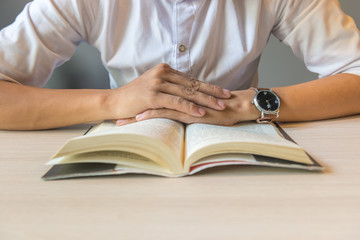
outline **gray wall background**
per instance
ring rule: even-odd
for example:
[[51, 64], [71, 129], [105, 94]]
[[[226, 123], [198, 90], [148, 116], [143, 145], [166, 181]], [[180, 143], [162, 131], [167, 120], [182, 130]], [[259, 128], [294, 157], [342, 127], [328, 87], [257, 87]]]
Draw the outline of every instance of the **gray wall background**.
[[[72, 59], [57, 69], [54, 73], [46, 86], [49, 88], [109, 88], [107, 72], [102, 65], [99, 54], [97, 50], [85, 44], [81, 44], [76, 51]], [[271, 37], [268, 45], [265, 50], [260, 63], [259, 75], [260, 79], [260, 87], [268, 87], [285, 86], [299, 83], [315, 79], [317, 76], [307, 70], [302, 62], [293, 55], [291, 49], [282, 44], [276, 39]], [[29, 0], [0, 0], [0, 29], [13, 22], [15, 18]], [[348, 15], [352, 16], [360, 28], [360, 0], [340, 0], [343, 9]]]

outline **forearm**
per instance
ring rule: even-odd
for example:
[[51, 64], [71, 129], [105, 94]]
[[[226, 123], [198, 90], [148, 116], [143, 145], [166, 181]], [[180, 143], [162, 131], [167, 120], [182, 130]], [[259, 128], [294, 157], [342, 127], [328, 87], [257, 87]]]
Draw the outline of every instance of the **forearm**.
[[213, 85], [199, 81], [173, 69], [168, 64], [159, 64], [142, 75], [120, 88], [108, 90], [60, 90], [36, 88], [0, 81], [0, 129], [23, 130], [30, 130], [51, 128], [108, 119], [131, 119], [135, 120], [135, 116], [149, 109], [162, 109], [175, 110], [191, 116], [201, 117], [205, 115], [205, 108], [222, 111], [226, 108], [223, 100], [231, 98], [231, 92]]
[[63, 90], [45, 89], [25, 86], [4, 81], [0, 81], [0, 129], [13, 130], [31, 130], [52, 128], [93, 121], [101, 120], [112, 117], [110, 111], [107, 111], [107, 107], [105, 103], [110, 90]]
[[360, 113], [360, 76], [349, 74], [338, 74], [336, 75], [300, 84], [286, 87], [274, 88], [273, 89], [279, 96], [281, 100], [280, 114], [279, 121], [305, 121], [325, 119], [351, 115]]
[[[307, 121], [325, 119], [351, 115], [360, 113], [360, 77], [355, 75], [347, 74], [339, 74], [333, 76], [297, 85], [287, 87], [271, 88], [277, 93], [281, 100], [280, 113], [276, 121], [290, 122], [291, 121]], [[243, 121], [255, 120], [261, 116], [259, 111], [252, 102], [255, 92], [252, 88], [246, 90], [236, 91], [232, 92], [232, 97], [224, 101], [226, 104], [226, 109], [222, 111], [207, 109], [206, 115], [202, 117], [194, 117], [175, 111], [170, 112], [160, 109], [149, 110], [142, 114], [142, 120], [163, 117], [181, 121], [187, 123], [199, 122], [222, 125], [231, 125]]]

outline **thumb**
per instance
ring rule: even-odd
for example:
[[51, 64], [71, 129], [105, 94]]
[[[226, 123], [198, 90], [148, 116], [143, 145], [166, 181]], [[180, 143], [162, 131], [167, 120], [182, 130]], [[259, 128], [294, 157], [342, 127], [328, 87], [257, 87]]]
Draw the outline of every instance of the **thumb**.
[[126, 125], [137, 121], [136, 120], [135, 118], [127, 118], [125, 119], [116, 119], [112, 121], [118, 126], [121, 126]]

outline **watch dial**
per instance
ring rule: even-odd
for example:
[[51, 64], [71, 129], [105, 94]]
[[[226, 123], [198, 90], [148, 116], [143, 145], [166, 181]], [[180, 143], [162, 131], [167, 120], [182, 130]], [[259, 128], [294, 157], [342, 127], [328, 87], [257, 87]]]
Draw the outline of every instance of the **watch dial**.
[[279, 106], [279, 101], [276, 95], [269, 91], [260, 91], [257, 96], [257, 101], [260, 107], [267, 111], [274, 111], [278, 110]]

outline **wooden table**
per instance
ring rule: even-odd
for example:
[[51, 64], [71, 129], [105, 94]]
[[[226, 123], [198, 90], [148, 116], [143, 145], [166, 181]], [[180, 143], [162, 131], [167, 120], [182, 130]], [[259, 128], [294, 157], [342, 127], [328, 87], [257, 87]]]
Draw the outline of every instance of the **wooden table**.
[[327, 168], [323, 173], [317, 173], [297, 170], [277, 169], [254, 167], [227, 167], [214, 169], [189, 177], [174, 179], [150, 176], [134, 175], [53, 181], [43, 181], [39, 178], [50, 168], [45, 164], [53, 153], [68, 139], [83, 133], [87, 126], [77, 126], [47, 131], [12, 132], [0, 131], [0, 240], [57, 239], [225, 239], [345, 239], [349, 240], [360, 239], [360, 116], [315, 122], [286, 124], [282, 125], [292, 137]]

